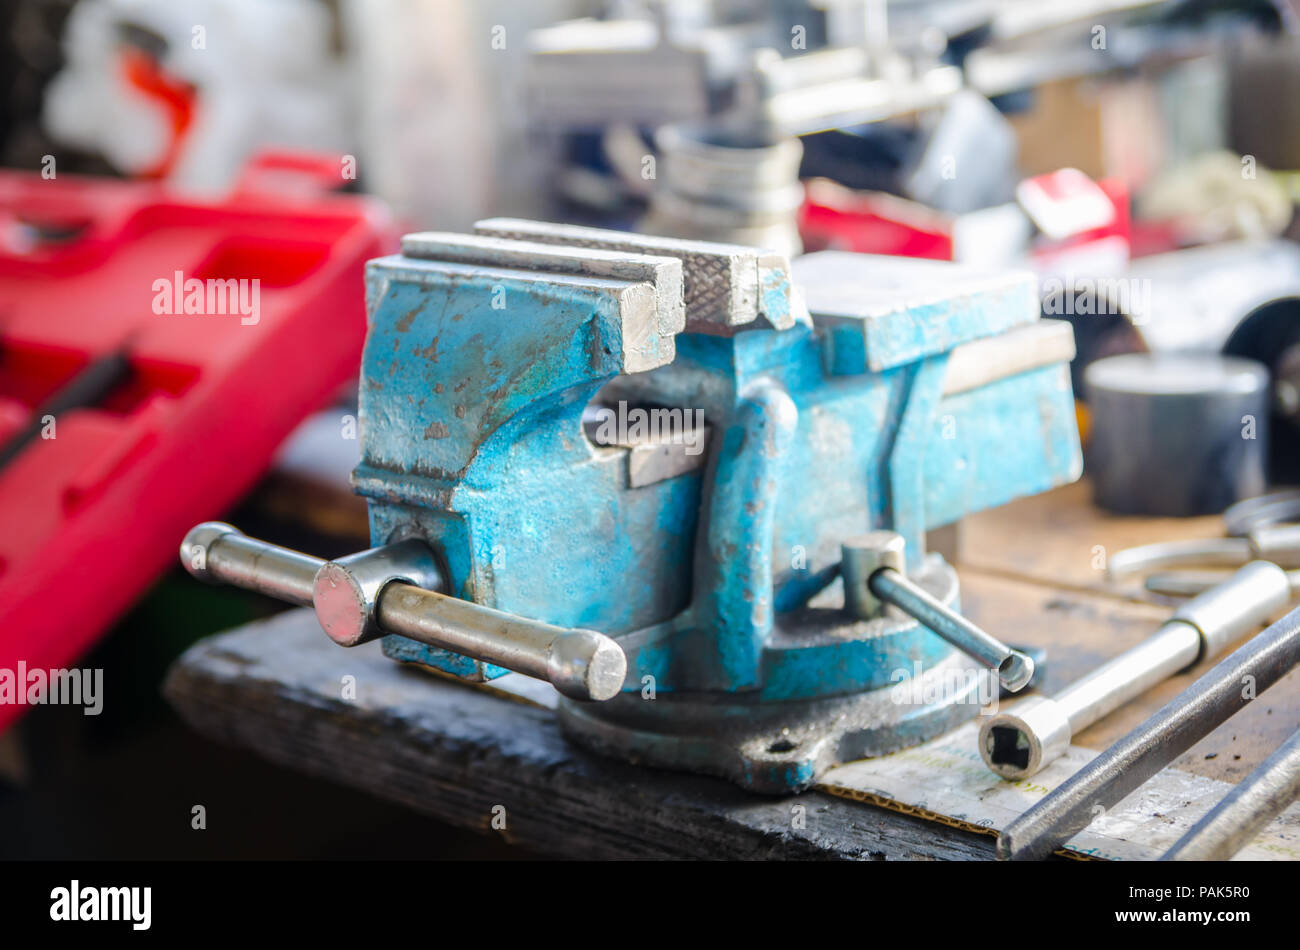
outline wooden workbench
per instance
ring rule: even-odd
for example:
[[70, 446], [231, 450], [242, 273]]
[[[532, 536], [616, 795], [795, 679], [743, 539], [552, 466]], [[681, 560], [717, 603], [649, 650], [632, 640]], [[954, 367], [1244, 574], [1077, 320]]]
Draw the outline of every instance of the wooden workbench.
[[[188, 651], [170, 672], [165, 691], [173, 705], [200, 733], [249, 749], [287, 767], [360, 788], [462, 827], [476, 828], [554, 855], [596, 858], [685, 857], [721, 858], [986, 859], [993, 857], [993, 838], [818, 792], [780, 800], [752, 796], [723, 781], [635, 767], [587, 753], [564, 740], [549, 710], [405, 668], [382, 657], [377, 642], [345, 652], [326, 641], [309, 610], [297, 610], [211, 638]], [[1170, 611], [1168, 606], [1149, 602], [1135, 589], [1107, 586], [1097, 558], [1136, 543], [1220, 534], [1219, 519], [1162, 520], [1107, 517], [1091, 506], [1087, 486], [1080, 484], [971, 517], [963, 524], [958, 549], [965, 611], [1008, 642], [1046, 647], [1050, 653], [1045, 688], [1050, 693], [1151, 634]], [[1300, 673], [1293, 673], [1175, 762], [1175, 768], [1236, 782], [1300, 724]], [[1163, 684], [1074, 739], [1083, 746], [1102, 749], [1192, 682], [1205, 666]], [[355, 684], [355, 698], [344, 698], [345, 684]]]

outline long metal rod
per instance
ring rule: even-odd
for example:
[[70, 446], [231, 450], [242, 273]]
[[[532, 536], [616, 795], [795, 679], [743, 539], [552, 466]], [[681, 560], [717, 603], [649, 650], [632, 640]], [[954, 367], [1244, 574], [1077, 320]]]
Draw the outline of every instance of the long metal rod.
[[228, 533], [220, 537], [219, 543], [210, 543], [203, 549], [206, 560], [206, 579], [216, 580], [302, 606], [313, 606], [313, 584], [316, 573], [327, 562], [323, 559], [269, 544], [240, 534]]
[[1006, 827], [998, 837], [997, 854], [1002, 859], [1039, 859], [1047, 856], [1164, 767], [1278, 680], [1300, 661], [1300, 608], [1291, 612], [1224, 659], [1193, 684]]
[[1300, 729], [1244, 779], [1161, 857], [1162, 861], [1227, 860], [1243, 848], [1274, 818], [1300, 797]]
[[394, 581], [385, 587], [378, 601], [378, 621], [385, 630], [550, 682], [562, 693], [575, 699], [604, 701], [620, 693], [626, 674], [626, 655], [612, 638], [590, 630], [562, 628]]
[[[1194, 596], [1208, 590], [1223, 580], [1225, 576], [1222, 572], [1179, 571], [1150, 574], [1143, 581], [1145, 589], [1153, 593], [1176, 597]], [[1300, 595], [1300, 570], [1293, 569], [1286, 572], [1292, 599]]]
[[1062, 705], [1072, 733], [1076, 734], [1158, 683], [1195, 663], [1202, 650], [1201, 637], [1196, 628], [1187, 623], [1175, 620], [1166, 622], [1155, 635], [1077, 681], [1053, 699]]
[[1131, 575], [1164, 569], [1201, 566], [1216, 567], [1237, 567], [1257, 556], [1246, 538], [1231, 537], [1158, 542], [1122, 550], [1111, 556], [1106, 575], [1112, 580], [1119, 580]]
[[[375, 633], [390, 632], [551, 682], [565, 695], [584, 700], [609, 700], [621, 690], [626, 672], [626, 655], [612, 638], [593, 631], [556, 627], [394, 580], [385, 584], [376, 598], [375, 613], [381, 629]], [[181, 548], [181, 559], [192, 575], [209, 582], [231, 584], [305, 606], [317, 606], [313, 597], [316, 574], [330, 562], [245, 536], [230, 526], [213, 522], [199, 525], [188, 534]], [[360, 637], [345, 641], [345, 646], [365, 641]]]
[[874, 572], [868, 580], [868, 586], [876, 597], [900, 609], [942, 638], [998, 672], [1000, 681], [1010, 691], [1017, 692], [1029, 683], [1034, 673], [1034, 662], [1029, 656], [1006, 645], [961, 615], [951, 610], [900, 572], [887, 566]]

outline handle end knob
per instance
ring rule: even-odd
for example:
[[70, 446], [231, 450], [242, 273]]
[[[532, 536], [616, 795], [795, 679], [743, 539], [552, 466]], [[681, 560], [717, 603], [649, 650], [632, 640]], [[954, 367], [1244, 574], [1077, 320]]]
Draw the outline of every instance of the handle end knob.
[[558, 635], [551, 645], [547, 661], [549, 681], [564, 695], [579, 700], [604, 701], [612, 698], [621, 691], [627, 674], [627, 660], [624, 652], [612, 638], [592, 631], [578, 630]]
[[212, 547], [218, 540], [227, 535], [243, 536], [241, 532], [233, 526], [224, 522], [210, 521], [198, 524], [187, 533], [180, 546], [180, 560], [188, 572], [198, 580], [217, 586], [223, 582], [211, 574], [208, 568], [208, 555]]
[[1036, 668], [1034, 660], [1026, 654], [1013, 649], [1010, 654], [1002, 661], [997, 670], [1000, 681], [1005, 688], [1013, 693], [1021, 691], [1032, 681]]

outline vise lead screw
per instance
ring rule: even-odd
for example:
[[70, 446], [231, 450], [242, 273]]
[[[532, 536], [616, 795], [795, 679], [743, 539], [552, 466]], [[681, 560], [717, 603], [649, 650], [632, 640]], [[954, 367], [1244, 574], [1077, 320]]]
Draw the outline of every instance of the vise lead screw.
[[1054, 697], [1037, 697], [1021, 701], [981, 723], [978, 745], [987, 767], [1004, 778], [1012, 781], [1029, 778], [1066, 751], [1073, 736], [1156, 684], [1204, 659], [1215, 655], [1239, 637], [1256, 628], [1284, 609], [1290, 597], [1287, 573], [1273, 563], [1254, 560], [1227, 579], [1182, 605], [1156, 634], [1077, 681]]
[[619, 694], [626, 675], [626, 656], [615, 640], [594, 631], [556, 627], [439, 593], [444, 583], [429, 547], [422, 540], [410, 539], [328, 562], [246, 536], [231, 525], [207, 521], [190, 530], [180, 547], [181, 562], [194, 577], [209, 583], [225, 583], [263, 593], [301, 606], [313, 606], [323, 630], [337, 645], [350, 647], [393, 633], [550, 682], [558, 691], [572, 699], [602, 701]]
[[896, 607], [945, 640], [997, 672], [1001, 684], [1011, 692], [1018, 692], [1031, 682], [1035, 669], [1034, 661], [1027, 655], [1008, 646], [942, 603], [906, 576], [904, 555], [905, 539], [893, 531], [876, 531], [845, 541], [841, 547], [841, 568], [847, 608], [861, 618], [879, 615], [881, 601]]

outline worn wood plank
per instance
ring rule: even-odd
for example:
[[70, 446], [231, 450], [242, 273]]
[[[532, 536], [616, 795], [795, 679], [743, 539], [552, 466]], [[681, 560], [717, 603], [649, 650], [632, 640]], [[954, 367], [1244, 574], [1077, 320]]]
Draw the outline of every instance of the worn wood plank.
[[1060, 590], [1083, 589], [1113, 596], [1148, 599], [1139, 582], [1109, 583], [1104, 575], [1105, 559], [1125, 548], [1161, 541], [1222, 537], [1224, 524], [1219, 516], [1188, 518], [1151, 518], [1115, 515], [1093, 506], [1090, 485], [1086, 479], [1046, 493], [1019, 499], [1004, 506], [970, 515], [961, 522], [958, 567], [978, 569], [993, 574], [1032, 581]]
[[[382, 657], [376, 643], [345, 652], [324, 641], [310, 611], [292, 611], [266, 622], [212, 638], [188, 652], [176, 665], [165, 688], [174, 705], [199, 730], [293, 768], [359, 787], [458, 825], [491, 832], [492, 806], [506, 806], [506, 837], [542, 851], [578, 857], [861, 858], [989, 858], [992, 839], [815, 792], [785, 800], [760, 799], [720, 781], [633, 767], [584, 752], [564, 740], [549, 711], [404, 668]], [[1169, 606], [1144, 602], [1106, 584], [1090, 562], [1094, 544], [1113, 550], [1161, 538], [1207, 536], [1218, 530], [1218, 519], [1128, 519], [1105, 516], [1092, 507], [1086, 486], [1072, 486], [971, 518], [960, 539], [964, 609], [972, 618], [1006, 641], [1046, 647], [1050, 666], [1044, 688], [1048, 695], [1150, 635], [1169, 614]], [[1300, 676], [1296, 671], [1176, 761], [1174, 767], [1235, 783], [1300, 724]], [[1210, 664], [1204, 663], [1148, 692], [1075, 738], [1079, 745], [1102, 750], [1194, 681]], [[343, 699], [344, 676], [355, 677], [357, 699]], [[804, 805], [802, 829], [793, 821], [795, 805]]]
[[[310, 610], [297, 610], [208, 639], [191, 649], [174, 665], [164, 688], [170, 702], [194, 728], [211, 737], [252, 750], [277, 763], [368, 791], [459, 826], [497, 833], [541, 852], [580, 858], [861, 859], [991, 859], [993, 839], [816, 792], [779, 800], [751, 795], [723, 781], [634, 767], [588, 753], [565, 741], [548, 710], [404, 668], [382, 656], [376, 643], [344, 651], [325, 641]], [[493, 808], [505, 807], [506, 830], [492, 830]], [[354, 677], [356, 699], [343, 699], [344, 677]]]

